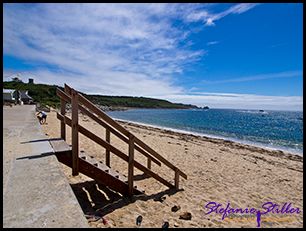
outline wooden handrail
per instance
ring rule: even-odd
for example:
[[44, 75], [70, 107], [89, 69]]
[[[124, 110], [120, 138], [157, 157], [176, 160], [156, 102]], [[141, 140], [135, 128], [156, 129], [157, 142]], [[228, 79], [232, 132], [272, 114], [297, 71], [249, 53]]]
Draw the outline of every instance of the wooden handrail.
[[[124, 127], [119, 124], [109, 116], [101, 110], [99, 109], [93, 104], [91, 102], [81, 95], [80, 95], [79, 99], [79, 103], [83, 104], [85, 106], [94, 113], [100, 117], [112, 126], [122, 133], [127, 137], [129, 137], [130, 133], [130, 132], [125, 129]], [[65, 90], [70, 96], [71, 94], [72, 87], [71, 89], [66, 83], [65, 85]]]
[[[77, 160], [78, 146], [78, 138], [77, 133], [79, 132], [91, 139], [106, 149], [106, 161], [109, 166], [109, 153], [110, 151], [129, 163], [128, 174], [129, 195], [133, 195], [133, 168], [134, 166], [145, 173], [151, 176], [162, 183], [171, 188], [175, 187], [178, 191], [179, 187], [179, 175], [186, 179], [187, 179], [187, 175], [143, 142], [101, 110], [76, 91], [65, 84], [65, 93], [58, 88], [57, 89], [57, 93], [61, 99], [61, 114], [57, 113], [57, 117], [61, 122], [61, 137], [65, 139], [65, 124], [66, 124], [72, 127], [72, 144], [73, 162]], [[106, 129], [106, 141], [102, 139], [78, 124], [78, 110], [82, 111], [85, 114], [101, 125]], [[155, 173], [151, 171], [151, 160], [160, 166], [161, 166], [160, 161], [175, 172], [174, 180], [176, 185], [174, 186], [170, 183]], [[129, 145], [129, 154], [128, 156], [110, 144], [110, 132], [112, 133]], [[147, 168], [134, 160], [134, 148], [148, 158]], [[64, 104], [65, 102], [72, 103], [72, 120], [65, 116]], [[77, 169], [73, 171], [73, 175], [78, 174], [78, 163], [76, 161], [72, 166]]]
[[[110, 126], [97, 117], [84, 107], [85, 106], [79, 105], [79, 110], [90, 117], [92, 119], [96, 122], [103, 126], [107, 130], [111, 132], [126, 143], [128, 144], [129, 142], [129, 140], [118, 132], [118, 131], [114, 129]], [[158, 165], [161, 166], [161, 163], [149, 154], [142, 149], [137, 145], [135, 145], [135, 149], [144, 155]], [[65, 100], [69, 103], [71, 103], [71, 98], [65, 93], [59, 89], [58, 88], [57, 93], [61, 98]]]
[[[98, 116], [100, 117], [126, 136], [129, 137], [131, 133], [122, 126], [101, 110], [97, 108], [97, 107], [84, 97], [81, 95], [79, 95], [79, 102], [85, 106], [94, 113]], [[174, 171], [176, 171], [177, 168], [179, 172], [179, 173], [183, 178], [187, 179], [187, 175], [167, 160], [160, 155], [147, 145], [135, 136], [135, 143], [136, 143], [145, 150], [155, 157]], [[72, 88], [70, 88], [66, 83], [65, 86], [65, 92], [67, 88], [67, 93], [71, 95], [71, 92]]]
[[[79, 125], [79, 132], [96, 142], [98, 144], [102, 146], [118, 156], [119, 157], [127, 162], [129, 161], [129, 157], [125, 154], [110, 144], [94, 134], [85, 128], [83, 126]], [[145, 173], [151, 176], [165, 185], [171, 188], [174, 187], [173, 185], [155, 173], [138, 162], [134, 160], [134, 166]], [[58, 119], [66, 124], [71, 127], [72, 123], [71, 119], [58, 113], [57, 112], [57, 117]]]

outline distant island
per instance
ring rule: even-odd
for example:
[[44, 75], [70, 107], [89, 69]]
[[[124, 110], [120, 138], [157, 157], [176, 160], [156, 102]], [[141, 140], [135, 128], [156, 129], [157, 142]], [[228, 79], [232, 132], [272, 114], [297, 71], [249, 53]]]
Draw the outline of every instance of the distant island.
[[[114, 110], [126, 110], [132, 108], [141, 108], [164, 109], [200, 109], [196, 105], [177, 103], [173, 103], [166, 100], [142, 97], [122, 96], [93, 95], [87, 94], [82, 92], [78, 92], [94, 104], [100, 107], [103, 111]], [[32, 97], [35, 102], [39, 102], [43, 105], [47, 105], [56, 108], [60, 108], [60, 97], [56, 93], [56, 87], [64, 91], [64, 88], [56, 85], [39, 84], [29, 83], [24, 83], [21, 81], [3, 81], [3, 88], [7, 89], [28, 90], [28, 95]]]

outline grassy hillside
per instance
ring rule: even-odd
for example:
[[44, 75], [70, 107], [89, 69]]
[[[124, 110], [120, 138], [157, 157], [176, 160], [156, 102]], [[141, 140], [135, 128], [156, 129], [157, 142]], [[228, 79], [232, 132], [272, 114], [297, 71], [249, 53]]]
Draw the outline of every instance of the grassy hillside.
[[177, 109], [189, 108], [189, 106], [181, 104], [175, 104], [165, 100], [156, 99], [150, 98], [140, 97], [118, 96], [111, 96], [93, 95], [89, 95], [88, 97], [97, 104], [105, 106], [115, 106], [128, 107], [149, 108], [179, 108]]
[[[128, 107], [147, 108], [170, 108], [175, 109], [198, 108], [193, 105], [177, 104], [164, 100], [156, 99], [141, 97], [117, 96], [91, 95], [80, 92], [82, 95], [95, 104], [106, 106]], [[57, 87], [63, 90], [65, 88], [54, 85], [41, 84], [37, 84], [18, 82], [11, 81], [9, 82], [3, 82], [3, 88], [8, 89], [28, 90], [28, 94], [33, 98], [35, 102], [40, 102], [47, 105], [57, 108], [60, 106], [60, 98], [56, 94], [56, 89]]]

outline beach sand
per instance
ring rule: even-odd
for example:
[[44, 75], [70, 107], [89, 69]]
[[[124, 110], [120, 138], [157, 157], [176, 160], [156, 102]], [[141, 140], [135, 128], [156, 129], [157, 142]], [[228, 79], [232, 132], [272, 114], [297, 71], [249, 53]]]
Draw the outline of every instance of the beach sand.
[[[145, 190], [145, 194], [131, 197], [124, 197], [80, 173], [78, 176], [72, 176], [71, 168], [61, 164], [63, 170], [85, 214], [91, 214], [104, 217], [107, 222], [104, 226], [101, 219], [88, 218], [89, 226], [98, 228], [119, 227], [129, 228], [137, 227], [136, 220], [140, 214], [143, 218], [140, 227], [149, 228], [161, 228], [165, 221], [169, 222], [169, 227], [177, 227], [181, 228], [194, 227], [257, 227], [256, 214], [253, 215], [254, 221], [230, 221], [222, 220], [223, 214], [213, 212], [206, 215], [211, 210], [205, 207], [209, 202], [214, 202], [224, 208], [230, 203], [229, 208], [248, 210], [252, 208], [264, 212], [262, 205], [268, 202], [279, 205], [278, 209], [281, 210], [284, 205], [283, 213], [270, 212], [261, 216], [261, 219], [295, 219], [288, 221], [261, 221], [261, 227], [303, 227], [303, 156], [224, 140], [204, 137], [125, 122], [118, 122], [123, 126], [169, 161], [189, 176], [186, 180], [180, 177], [179, 186], [180, 190], [170, 189], [154, 179], [134, 168], [134, 182]], [[87, 138], [79, 134], [79, 149], [105, 163], [105, 149]], [[60, 138], [60, 123], [56, 116], [56, 109], [48, 113], [47, 124], [42, 125], [47, 138]], [[105, 129], [83, 114], [79, 114], [79, 123], [105, 140]], [[174, 184], [174, 172], [163, 164], [159, 167], [152, 162], [152, 170], [170, 182]], [[127, 176], [128, 164], [111, 152], [110, 166]], [[110, 143], [127, 154], [129, 146], [111, 133]], [[135, 150], [135, 159], [146, 166], [146, 158]], [[191, 220], [179, 219], [180, 215], [189, 211], [192, 215]], [[66, 131], [67, 143], [71, 145], [71, 128], [67, 126]], [[287, 211], [298, 208], [301, 212], [288, 213], [284, 212], [290, 202], [291, 206]], [[154, 201], [154, 197], [165, 196], [164, 202]], [[172, 212], [171, 208], [175, 205], [182, 207], [176, 212]], [[240, 219], [242, 214], [238, 213], [233, 218]], [[67, 116], [72, 118], [68, 112]]]

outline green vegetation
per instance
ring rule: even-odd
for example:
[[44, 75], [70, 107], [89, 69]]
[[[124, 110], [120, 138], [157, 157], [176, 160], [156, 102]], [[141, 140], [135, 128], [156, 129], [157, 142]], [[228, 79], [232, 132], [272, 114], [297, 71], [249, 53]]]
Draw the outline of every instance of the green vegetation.
[[33, 98], [34, 102], [40, 102], [44, 105], [48, 105], [54, 108], [58, 108], [60, 105], [60, 99], [61, 98], [56, 95], [56, 89], [57, 87], [61, 89], [61, 90], [65, 89], [63, 87], [59, 87], [55, 85], [40, 84], [24, 83], [20, 81], [12, 81], [8, 82], [3, 82], [3, 89], [7, 89], [28, 90], [28, 95]]
[[97, 104], [105, 106], [129, 107], [146, 108], [160, 108], [183, 109], [192, 107], [196, 108], [196, 106], [179, 104], [175, 104], [165, 100], [156, 99], [143, 97], [139, 97], [119, 96], [113, 96], [91, 95], [87, 95], [90, 100]]
[[[80, 92], [81, 94], [93, 103], [104, 106], [123, 107], [149, 108], [162, 108], [177, 109], [198, 108], [194, 105], [189, 105], [172, 103], [168, 101], [164, 100], [156, 99], [141, 97], [117, 96], [91, 95]], [[59, 108], [60, 104], [60, 97], [56, 93], [56, 88], [59, 88], [64, 91], [64, 88], [55, 85], [39, 84], [27, 83], [12, 81], [8, 82], [3, 82], [3, 88], [7, 89], [28, 90], [28, 95], [32, 97], [35, 102], [40, 102], [45, 105], [48, 105], [54, 108]]]

